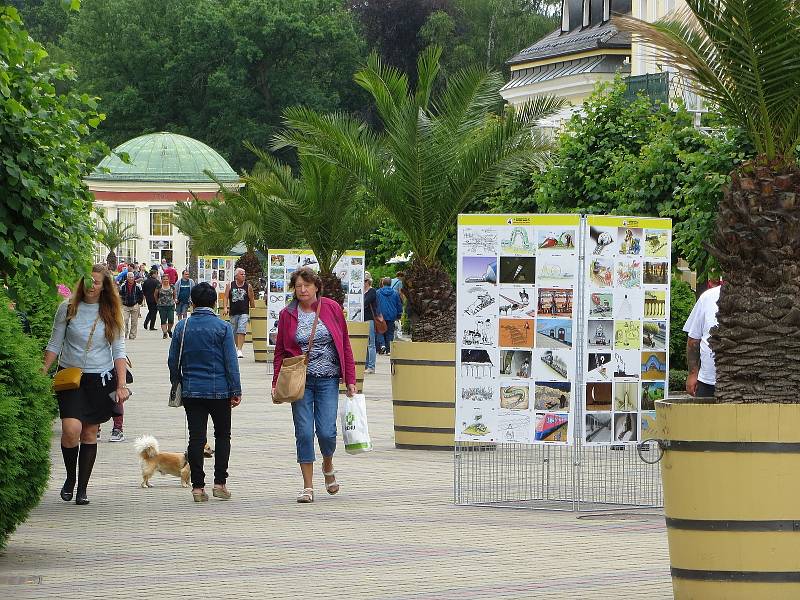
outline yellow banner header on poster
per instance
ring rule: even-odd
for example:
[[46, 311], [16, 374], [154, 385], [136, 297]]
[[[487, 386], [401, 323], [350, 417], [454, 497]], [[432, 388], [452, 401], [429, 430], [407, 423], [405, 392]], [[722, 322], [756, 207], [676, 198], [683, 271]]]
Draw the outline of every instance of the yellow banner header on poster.
[[612, 215], [588, 215], [587, 222], [590, 226], [607, 227], [622, 227], [637, 228], [660, 229], [672, 229], [672, 220], [668, 218], [620, 216]]
[[[276, 254], [288, 254], [309, 255], [313, 255], [313, 251], [309, 249], [269, 249], [268, 253], [271, 255]], [[342, 256], [355, 257], [365, 257], [365, 250], [350, 250], [345, 252]]]
[[481, 226], [497, 226], [501, 225], [522, 226], [577, 226], [580, 222], [580, 215], [576, 214], [462, 214], [458, 216], [458, 225]]

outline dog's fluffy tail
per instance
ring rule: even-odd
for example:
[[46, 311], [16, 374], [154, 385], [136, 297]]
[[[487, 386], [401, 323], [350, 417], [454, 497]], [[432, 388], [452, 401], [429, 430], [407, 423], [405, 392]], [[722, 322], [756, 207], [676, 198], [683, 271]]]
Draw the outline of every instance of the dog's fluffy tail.
[[159, 453], [159, 448], [158, 441], [152, 436], [148, 435], [144, 435], [137, 438], [134, 442], [134, 450], [140, 455], [142, 459], [155, 458]]

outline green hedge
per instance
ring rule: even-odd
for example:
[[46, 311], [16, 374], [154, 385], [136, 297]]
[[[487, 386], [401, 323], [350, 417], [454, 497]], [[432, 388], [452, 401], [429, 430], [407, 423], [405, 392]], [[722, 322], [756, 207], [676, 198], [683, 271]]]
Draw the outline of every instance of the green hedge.
[[42, 355], [38, 343], [34, 338], [24, 335], [17, 315], [10, 311], [8, 298], [0, 292], [0, 393], [0, 549], [4, 546], [9, 536], [39, 502], [46, 487], [49, 476], [50, 460], [49, 456], [52, 421], [56, 413], [56, 403], [52, 393], [50, 379], [42, 374]]
[[687, 370], [686, 352], [687, 334], [683, 331], [683, 327], [696, 301], [695, 293], [689, 284], [673, 274], [671, 282], [670, 305], [670, 370]]
[[19, 278], [12, 278], [7, 281], [11, 291], [15, 297], [16, 309], [25, 315], [31, 328], [31, 334], [35, 339], [40, 351], [43, 351], [50, 337], [55, 313], [60, 304], [65, 299], [53, 288], [35, 280], [24, 282]]

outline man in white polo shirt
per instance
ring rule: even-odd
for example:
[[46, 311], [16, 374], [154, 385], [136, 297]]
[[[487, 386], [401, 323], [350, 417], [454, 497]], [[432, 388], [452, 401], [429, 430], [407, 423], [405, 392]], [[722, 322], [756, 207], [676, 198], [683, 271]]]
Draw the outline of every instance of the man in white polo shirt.
[[687, 379], [686, 390], [691, 396], [702, 397], [713, 397], [715, 393], [716, 373], [714, 358], [714, 354], [708, 343], [711, 328], [717, 325], [717, 312], [721, 286], [717, 286], [708, 289], [699, 297], [683, 329], [688, 334], [687, 347], [687, 360], [689, 373]]

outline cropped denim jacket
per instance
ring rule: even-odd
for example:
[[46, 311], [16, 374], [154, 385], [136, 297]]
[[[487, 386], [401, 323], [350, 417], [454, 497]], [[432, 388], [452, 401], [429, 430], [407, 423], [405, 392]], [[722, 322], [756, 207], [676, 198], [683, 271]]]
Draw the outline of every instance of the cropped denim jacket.
[[197, 308], [189, 318], [181, 321], [175, 327], [169, 351], [168, 362], [171, 383], [175, 383], [179, 377], [178, 359], [184, 328], [187, 327], [183, 349], [182, 368], [182, 398], [224, 399], [241, 395], [240, 375], [236, 350], [231, 325], [219, 318], [210, 308]]

